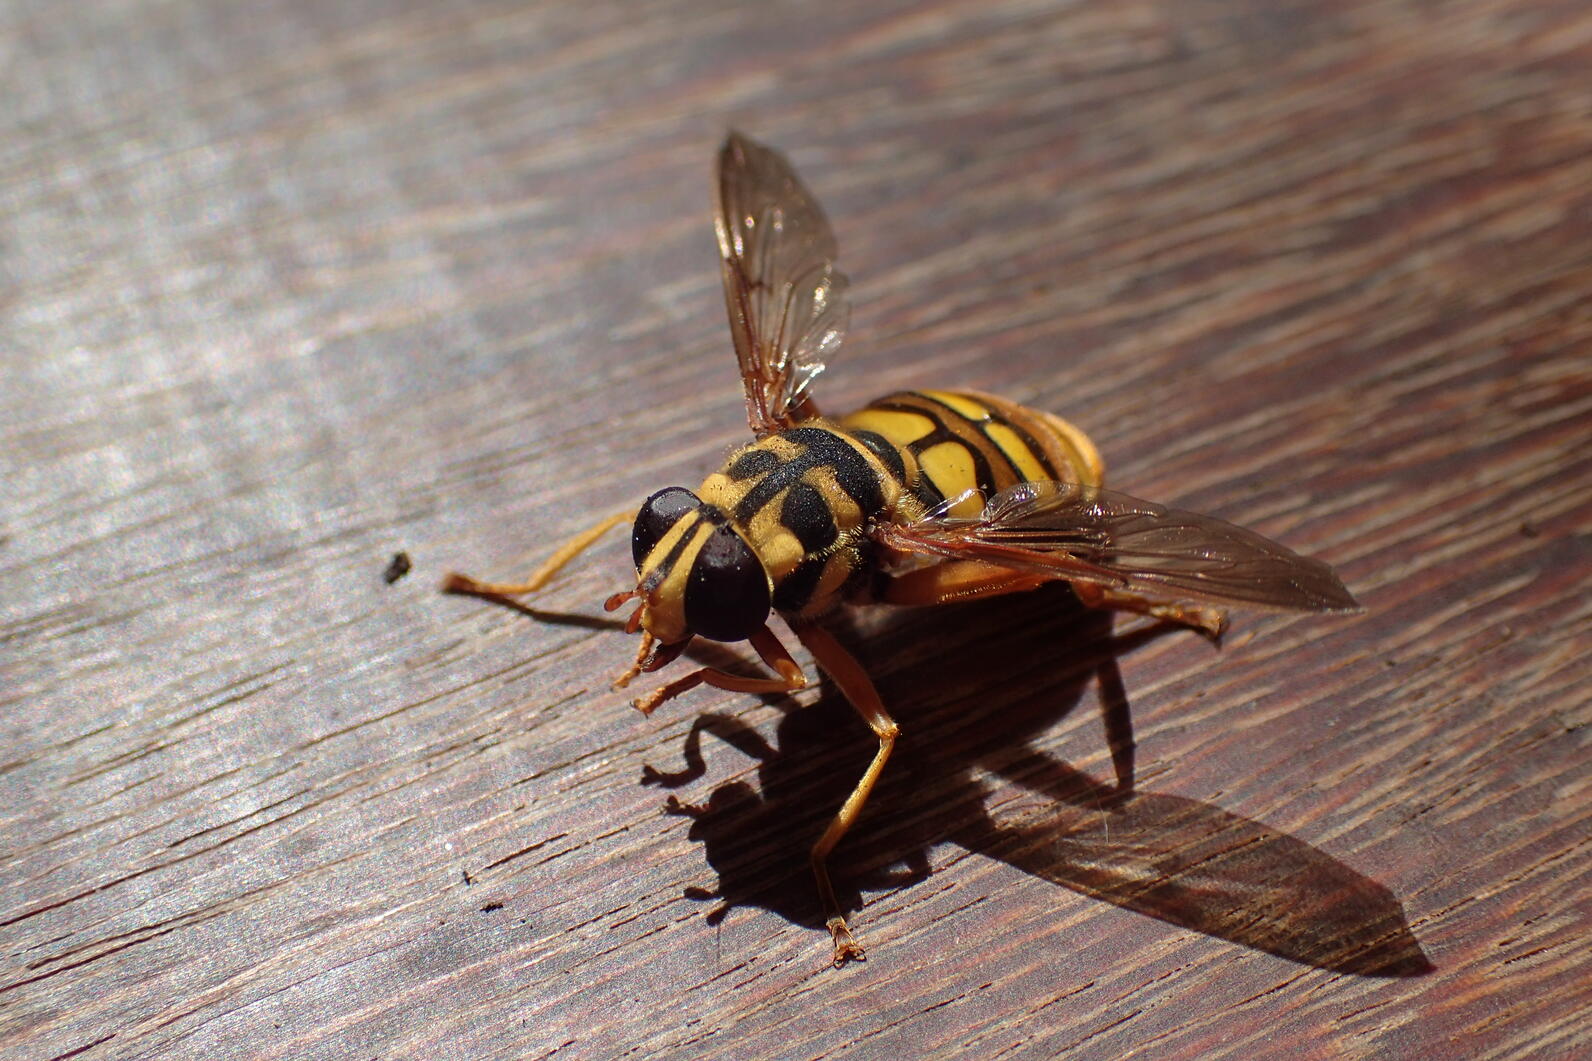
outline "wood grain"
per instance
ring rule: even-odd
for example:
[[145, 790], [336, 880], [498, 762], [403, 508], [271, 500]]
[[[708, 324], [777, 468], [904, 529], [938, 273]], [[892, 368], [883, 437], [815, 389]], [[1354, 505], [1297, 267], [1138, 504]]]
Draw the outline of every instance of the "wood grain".
[[[38, 5], [0, 4], [0, 474], [0, 1054], [8, 1058], [904, 1058], [1566, 1058], [1588, 1053], [1589, 701], [1592, 695], [1592, 10], [1572, 0], [825, 4], [452, 2]], [[787, 701], [702, 691], [646, 720], [607, 685], [634, 649], [597, 605], [630, 574], [619, 537], [521, 611], [436, 592], [444, 569], [512, 577], [567, 535], [669, 483], [695, 484], [744, 435], [708, 222], [709, 161], [730, 124], [788, 150], [831, 214], [857, 301], [850, 342], [818, 393], [836, 411], [906, 385], [972, 386], [1063, 413], [1093, 434], [1119, 488], [1241, 522], [1335, 565], [1367, 609], [1346, 618], [1243, 616], [1219, 652], [1196, 637], [1113, 630], [1056, 591], [984, 606], [856, 616], [842, 627], [904, 726], [900, 755], [836, 863], [870, 960], [832, 971], [802, 853], [869, 753], [866, 731], [827, 685]], [[1131, 728], [1136, 791], [1114, 788]], [[382, 575], [401, 550], [414, 570], [389, 586]]]

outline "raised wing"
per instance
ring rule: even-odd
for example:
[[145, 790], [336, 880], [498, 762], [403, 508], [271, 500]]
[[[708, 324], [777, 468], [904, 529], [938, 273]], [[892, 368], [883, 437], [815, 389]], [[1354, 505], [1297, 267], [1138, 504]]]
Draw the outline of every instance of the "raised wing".
[[846, 277], [833, 268], [838, 246], [822, 211], [781, 154], [732, 131], [719, 152], [716, 230], [722, 257], [722, 271], [729, 320], [745, 391], [749, 424], [759, 437], [817, 415], [807, 391], [841, 341], [849, 318]]
[[876, 536], [885, 544], [903, 551], [975, 560], [1143, 593], [1154, 597], [1314, 612], [1355, 610], [1359, 606], [1328, 565], [1302, 556], [1253, 532], [1212, 517], [1169, 508], [1106, 489], [1059, 482], [1022, 483], [992, 497], [978, 519], [927, 518], [911, 525], [881, 527]]

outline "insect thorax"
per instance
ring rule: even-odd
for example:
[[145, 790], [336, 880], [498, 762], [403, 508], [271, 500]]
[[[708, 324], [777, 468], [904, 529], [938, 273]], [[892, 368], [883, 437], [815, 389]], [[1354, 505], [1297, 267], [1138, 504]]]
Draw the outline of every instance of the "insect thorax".
[[880, 449], [827, 421], [818, 420], [765, 438], [733, 454], [723, 469], [705, 479], [699, 492], [704, 504], [721, 510], [762, 561], [773, 585], [773, 606], [781, 612], [810, 618], [829, 610], [864, 584], [871, 572], [871, 546], [865, 533], [870, 520], [902, 519], [901, 504], [914, 505], [895, 472], [901, 458], [887, 442], [876, 440]]

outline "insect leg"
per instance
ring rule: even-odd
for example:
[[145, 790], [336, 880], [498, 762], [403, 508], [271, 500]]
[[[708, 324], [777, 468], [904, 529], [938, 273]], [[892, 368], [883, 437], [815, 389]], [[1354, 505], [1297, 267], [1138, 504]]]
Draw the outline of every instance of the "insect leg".
[[1075, 581], [1071, 586], [1084, 605], [1094, 608], [1128, 611], [1196, 628], [1213, 639], [1219, 638], [1226, 625], [1226, 613], [1216, 607], [1177, 603], [1141, 596], [1106, 587]]
[[442, 588], [444, 592], [484, 594], [504, 596], [527, 594], [539, 591], [564, 567], [576, 557], [597, 542], [603, 535], [616, 526], [635, 522], [636, 512], [626, 512], [614, 515], [568, 541], [543, 563], [525, 582], [516, 584], [481, 582], [471, 577], [451, 572], [445, 577]]
[[799, 639], [812, 653], [819, 667], [830, 676], [879, 739], [878, 750], [867, 769], [811, 851], [811, 863], [821, 897], [830, 914], [826, 923], [833, 940], [833, 964], [838, 967], [849, 959], [864, 959], [864, 951], [852, 938], [834, 891], [827, 869], [827, 857], [858, 817], [890, 754], [899, 731], [898, 726], [886, 711], [875, 688], [860, 664], [827, 632], [816, 626], [805, 625], [793, 627]]
[[1056, 579], [1052, 576], [1015, 571], [979, 561], [951, 560], [892, 577], [878, 596], [879, 602], [905, 606], [931, 605], [1025, 591]]
[[644, 714], [650, 714], [661, 704], [701, 684], [731, 691], [758, 693], [774, 693], [794, 691], [805, 687], [807, 680], [801, 669], [770, 629], [766, 625], [749, 639], [764, 663], [778, 674], [779, 678], [758, 678], [732, 674], [715, 668], [702, 668], [673, 681], [634, 701], [634, 706]]

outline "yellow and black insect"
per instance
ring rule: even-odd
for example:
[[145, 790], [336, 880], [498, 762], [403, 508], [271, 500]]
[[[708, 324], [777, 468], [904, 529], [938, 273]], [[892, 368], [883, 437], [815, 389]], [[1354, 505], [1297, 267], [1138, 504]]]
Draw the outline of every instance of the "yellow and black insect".
[[694, 636], [725, 642], [749, 641], [775, 677], [751, 678], [705, 666], [635, 701], [644, 713], [702, 683], [732, 691], [774, 693], [802, 689], [808, 679], [767, 624], [776, 611], [876, 733], [879, 750], [812, 850], [811, 863], [827, 913], [835, 965], [864, 955], [849, 931], [826, 871], [827, 856], [859, 815], [899, 733], [863, 668], [821, 625], [842, 604], [928, 605], [1022, 591], [1064, 579], [1089, 606], [1135, 611], [1219, 634], [1227, 604], [1312, 612], [1353, 610], [1356, 603], [1330, 568], [1244, 529], [1204, 515], [1178, 511], [1103, 488], [1101, 457], [1081, 430], [1056, 416], [971, 390], [894, 393], [844, 417], [824, 417], [812, 401], [809, 387], [842, 339], [848, 316], [845, 276], [835, 269], [836, 241], [821, 210], [781, 153], [731, 133], [719, 153], [716, 226], [729, 319], [754, 438], [695, 491], [671, 486], [648, 497], [638, 512], [613, 516], [565, 545], [523, 584], [491, 584], [453, 574], [446, 589], [487, 594], [530, 594], [615, 525], [631, 523], [636, 585], [606, 601], [610, 611], [636, 600], [626, 630], [644, 632], [640, 652], [617, 684], [675, 661]]

